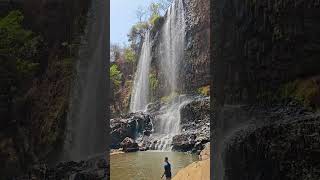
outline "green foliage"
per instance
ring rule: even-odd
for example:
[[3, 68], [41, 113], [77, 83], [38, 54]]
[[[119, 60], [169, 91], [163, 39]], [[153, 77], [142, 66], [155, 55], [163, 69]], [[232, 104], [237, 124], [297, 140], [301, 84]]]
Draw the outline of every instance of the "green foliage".
[[7, 16], [1, 19], [0, 20], [0, 49], [9, 49], [10, 53], [14, 54], [16, 56], [26, 58], [30, 58], [36, 55], [39, 44], [41, 40], [40, 36], [35, 36], [33, 32], [28, 30], [23, 29], [22, 25], [21, 24], [24, 18], [21, 12], [19, 11], [11, 11]]
[[180, 94], [176, 92], [172, 92], [170, 95], [161, 97], [161, 102], [167, 103], [171, 101]]
[[134, 41], [142, 37], [143, 37], [144, 33], [148, 30], [149, 26], [147, 22], [138, 22], [137, 24], [133, 25], [128, 35], [129, 41]]
[[283, 98], [291, 98], [299, 102], [305, 106], [306, 107], [314, 107], [320, 104], [314, 104], [317, 102], [312, 102], [314, 98], [320, 95], [320, 91], [319, 87], [314, 79], [308, 79], [306, 80], [296, 80], [292, 82], [285, 84], [280, 90], [280, 97]]
[[39, 68], [39, 63], [30, 63], [23, 60], [17, 60], [16, 63], [17, 70], [20, 74], [21, 78], [32, 77], [37, 69]]
[[39, 68], [39, 64], [36, 60], [39, 55], [39, 47], [42, 40], [40, 36], [36, 36], [32, 31], [24, 29], [22, 25], [22, 22], [24, 18], [20, 11], [11, 11], [8, 15], [0, 19], [0, 49], [3, 60], [0, 64], [4, 65], [5, 61], [10, 61], [14, 64], [15, 68], [11, 69], [12, 72], [7, 73], [12, 73], [16, 76], [15, 79], [21, 82], [25, 79], [31, 78]]
[[156, 15], [152, 17], [151, 16], [150, 23], [153, 27], [154, 26], [158, 24], [161, 18], [161, 16], [157, 15]]
[[197, 92], [201, 95], [206, 96], [210, 96], [210, 85], [206, 85], [208, 86], [203, 86], [197, 89]]
[[149, 76], [149, 82], [150, 88], [153, 92], [154, 91], [158, 88], [159, 82], [156, 76], [156, 74], [152, 73], [150, 73]]
[[133, 63], [136, 61], [136, 55], [134, 51], [130, 48], [126, 48], [124, 54], [124, 55], [126, 62]]
[[143, 39], [146, 32], [149, 28], [149, 24], [146, 22], [138, 22], [137, 24], [133, 25], [128, 35], [128, 40], [131, 44], [131, 48], [137, 53], [139, 50], [140, 44], [141, 44]]
[[150, 13], [151, 14], [151, 18], [155, 16], [160, 16], [160, 7], [161, 7], [160, 3], [152, 2], [149, 7]]
[[112, 64], [114, 65], [111, 65], [110, 70], [110, 78], [115, 87], [117, 88], [119, 87], [121, 82], [122, 74], [117, 65], [116, 64]]

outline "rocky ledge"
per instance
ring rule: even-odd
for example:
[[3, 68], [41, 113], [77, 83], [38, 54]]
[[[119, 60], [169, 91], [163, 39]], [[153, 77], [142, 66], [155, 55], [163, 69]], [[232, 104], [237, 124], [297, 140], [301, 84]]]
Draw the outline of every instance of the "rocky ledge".
[[180, 151], [190, 151], [199, 153], [204, 148], [204, 144], [210, 141], [210, 99], [207, 97], [197, 97], [197, 98], [181, 108], [181, 112], [180, 113], [182, 133], [173, 137], [172, 146], [173, 144], [173, 150]]
[[267, 107], [252, 106], [239, 108], [237, 112], [234, 110], [224, 111], [224, 117], [232, 120], [235, 117], [239, 118], [241, 113], [241, 119], [248, 119], [246, 125], [238, 128], [227, 135], [225, 139], [221, 158], [223, 159], [225, 172], [224, 175], [227, 179], [236, 179], [240, 180], [249, 179], [265, 180], [274, 179], [276, 180], [295, 179], [315, 180], [320, 178], [320, 163], [319, 159], [320, 155], [320, 140], [319, 136], [320, 122], [320, 113], [309, 111], [292, 102], [285, 104], [278, 104]]
[[31, 170], [25, 175], [13, 178], [11, 179], [18, 180], [43, 179], [48, 180], [66, 179], [71, 180], [103, 180], [109, 178], [109, 165], [107, 160], [105, 154], [102, 154], [84, 161], [74, 162], [76, 161], [65, 162], [59, 163], [57, 166], [50, 168], [45, 164], [33, 166]]
[[[165, 104], [160, 102], [154, 102], [156, 103], [149, 104], [146, 112], [141, 112], [131, 113], [122, 117], [113, 119], [110, 120], [111, 132], [111, 149], [117, 149], [122, 148], [123, 151], [128, 152], [140, 150], [156, 149], [154, 145], [158, 143], [160, 135], [159, 137], [153, 130], [157, 130], [159, 117], [165, 112]], [[210, 141], [210, 101], [209, 97], [197, 96], [199, 97], [194, 97], [180, 109], [180, 118], [181, 134], [178, 134], [172, 138], [172, 149], [176, 151], [199, 153], [204, 148], [204, 144]]]
[[110, 124], [111, 130], [110, 134], [111, 138], [111, 143], [110, 147], [113, 149], [119, 148], [121, 147], [121, 143], [125, 138], [136, 139], [139, 134], [144, 134], [142, 135], [149, 136], [152, 132], [152, 126], [153, 116], [150, 115], [146, 113], [141, 112], [137, 112], [135, 113], [131, 113], [122, 117], [113, 119], [110, 120]]

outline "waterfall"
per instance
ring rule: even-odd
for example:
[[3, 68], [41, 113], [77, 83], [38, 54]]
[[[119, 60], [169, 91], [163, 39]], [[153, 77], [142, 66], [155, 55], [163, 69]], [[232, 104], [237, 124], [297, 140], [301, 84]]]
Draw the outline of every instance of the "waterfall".
[[[180, 65], [184, 57], [185, 39], [185, 15], [183, 3], [183, 0], [175, 0], [166, 12], [164, 24], [160, 30], [159, 48], [155, 55], [160, 66], [159, 72], [164, 80], [163, 90], [167, 96], [172, 96], [173, 100], [163, 107], [165, 110], [163, 114], [158, 117], [160, 126], [155, 131], [159, 139], [156, 149], [165, 150], [170, 150], [171, 147], [172, 137], [180, 133], [180, 109], [188, 100], [182, 96], [173, 97], [173, 96], [179, 89], [179, 77]], [[148, 31], [142, 47], [141, 54], [139, 59], [138, 68], [135, 76], [130, 107], [130, 111], [133, 112], [144, 110], [149, 102], [149, 77], [151, 61], [151, 48], [150, 35]]]
[[[185, 31], [185, 15], [184, 8], [182, 0], [176, 0], [169, 8], [166, 15], [166, 19], [163, 26], [162, 31], [160, 43], [160, 51], [159, 55], [160, 61], [160, 72], [163, 72], [166, 83], [165, 93], [170, 96], [175, 96], [177, 91], [179, 90], [179, 77], [180, 65], [184, 57]], [[171, 146], [172, 138], [176, 135], [180, 133], [180, 110], [185, 104], [189, 102], [189, 99], [183, 96], [179, 96], [174, 98], [174, 100], [167, 105], [165, 113], [159, 116], [160, 126], [158, 132], [165, 135], [161, 137], [156, 146], [157, 149], [164, 150], [170, 150]]]
[[135, 75], [134, 83], [133, 88], [130, 105], [130, 111], [133, 112], [144, 110], [149, 101], [149, 73], [151, 62], [151, 49], [150, 34], [151, 33], [147, 32], [142, 46], [141, 53], [139, 58], [137, 71]]
[[169, 95], [176, 92], [178, 87], [178, 76], [180, 68], [180, 65], [184, 57], [185, 32], [185, 15], [184, 8], [182, 0], [175, 0], [169, 8], [166, 15], [166, 19], [162, 28], [161, 33], [162, 31], [160, 42], [160, 51], [159, 55], [160, 61], [160, 71], [164, 73], [165, 78], [166, 82], [166, 87], [165, 92]]
[[159, 115], [159, 124], [157, 130], [154, 132], [159, 135], [159, 140], [155, 146], [156, 149], [161, 150], [171, 150], [171, 146], [172, 140], [173, 137], [181, 132], [180, 123], [180, 112], [183, 107], [192, 101], [193, 100], [189, 97], [184, 96], [186, 95], [182, 95], [178, 96], [171, 102], [167, 105], [162, 107], [162, 109], [166, 109], [164, 111], [165, 113]]
[[108, 2], [105, 0], [92, 0], [91, 8], [88, 13], [86, 31], [85, 29], [85, 34], [82, 38], [76, 68], [76, 75], [72, 93], [71, 94], [70, 107], [67, 120], [66, 140], [62, 160], [78, 160], [87, 158], [88, 156], [103, 152], [107, 149], [106, 138], [107, 137], [105, 119], [107, 107], [106, 103], [107, 99], [107, 85], [106, 81], [107, 73], [107, 51], [106, 46], [108, 42], [106, 38], [107, 36], [107, 30], [108, 15], [105, 10]]

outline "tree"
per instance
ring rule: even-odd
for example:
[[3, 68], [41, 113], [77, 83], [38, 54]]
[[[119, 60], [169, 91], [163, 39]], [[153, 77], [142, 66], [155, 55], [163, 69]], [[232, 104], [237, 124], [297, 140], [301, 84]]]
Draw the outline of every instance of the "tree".
[[132, 49], [137, 53], [138, 53], [143, 41], [145, 34], [148, 30], [149, 28], [149, 24], [146, 22], [140, 22], [134, 25], [133, 25], [128, 35], [128, 41], [130, 42], [131, 46]]
[[144, 19], [147, 13], [147, 10], [145, 9], [141, 6], [139, 7], [138, 8], [136, 12], [136, 17], [138, 18], [139, 22], [143, 22]]
[[117, 65], [116, 64], [112, 64], [110, 68], [110, 78], [113, 84], [113, 87], [115, 91], [120, 87], [121, 82], [122, 74]]
[[126, 62], [133, 63], [135, 63], [136, 59], [136, 55], [134, 51], [130, 48], [126, 48], [124, 54], [124, 55]]
[[113, 62], [114, 62], [120, 59], [121, 55], [121, 49], [120, 45], [116, 44], [111, 44], [110, 47], [110, 61]]
[[150, 15], [150, 19], [154, 16], [160, 16], [160, 3], [152, 2], [149, 6]]
[[174, 0], [159, 0], [158, 3], [159, 3], [159, 7], [160, 9], [163, 13], [164, 14], [168, 8], [169, 8], [173, 1]]
[[134, 74], [135, 70], [135, 65], [137, 57], [136, 54], [132, 48], [126, 48], [124, 52], [124, 57], [126, 62], [130, 63], [130, 64], [132, 67], [132, 74]]
[[[32, 31], [24, 29], [22, 26], [22, 22], [24, 18], [23, 14], [19, 11], [11, 11], [8, 15], [0, 19], [0, 50], [2, 55], [10, 57], [11, 61], [14, 61], [16, 71], [15, 74], [18, 78], [17, 79], [21, 82], [32, 77], [38, 69], [39, 65], [37, 61], [39, 57], [39, 49], [41, 40], [40, 36], [36, 36]], [[4, 61], [1, 62], [4, 63]]]

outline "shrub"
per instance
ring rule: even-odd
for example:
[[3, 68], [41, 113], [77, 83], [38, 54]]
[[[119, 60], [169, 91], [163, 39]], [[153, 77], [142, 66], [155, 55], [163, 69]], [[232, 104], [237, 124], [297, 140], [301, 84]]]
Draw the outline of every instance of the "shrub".
[[197, 89], [197, 92], [201, 95], [206, 96], [210, 96], [210, 85], [206, 85], [208, 86], [203, 86]]
[[112, 64], [114, 65], [111, 65], [110, 70], [110, 78], [115, 87], [117, 88], [119, 87], [121, 82], [122, 74], [117, 65], [116, 64]]
[[170, 95], [161, 97], [161, 102], [168, 103], [173, 100], [173, 99], [179, 95], [178, 93], [174, 91], [174, 93], [173, 91]]
[[150, 73], [149, 78], [149, 85], [151, 90], [154, 91], [158, 88], [159, 82], [155, 74], [154, 73]]
[[320, 90], [318, 85], [315, 79], [308, 79], [304, 80], [296, 80], [292, 82], [290, 82], [286, 84], [281, 88], [280, 89], [280, 97], [283, 99], [288, 98], [293, 99], [299, 102], [308, 108], [312, 108], [318, 106], [318, 102], [313, 101], [317, 98], [316, 97], [320, 96]]

